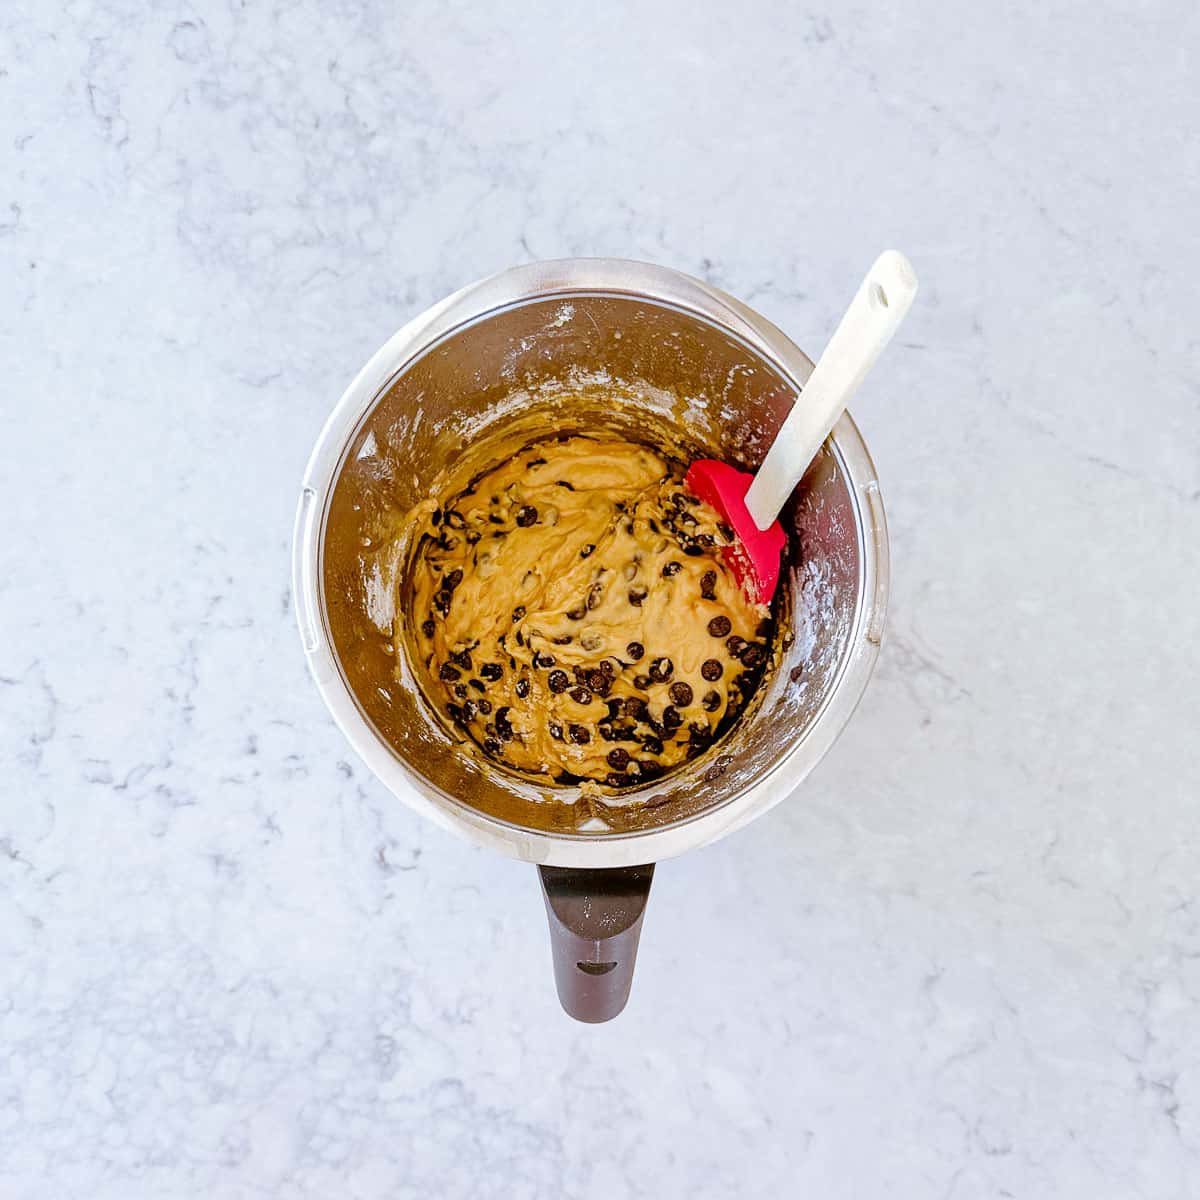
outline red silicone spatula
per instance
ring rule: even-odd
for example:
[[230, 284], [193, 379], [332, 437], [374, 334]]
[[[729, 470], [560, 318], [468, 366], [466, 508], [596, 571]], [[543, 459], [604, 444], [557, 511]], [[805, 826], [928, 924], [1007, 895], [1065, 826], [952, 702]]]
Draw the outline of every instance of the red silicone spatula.
[[786, 536], [777, 518], [782, 508], [911, 305], [917, 289], [916, 272], [900, 252], [886, 251], [877, 259], [861, 285], [755, 475], [747, 474], [717, 460], [698, 460], [689, 467], [685, 482], [693, 493], [716, 509], [736, 534], [736, 543], [725, 550], [726, 559], [746, 594], [757, 603], [769, 605], [777, 586]]

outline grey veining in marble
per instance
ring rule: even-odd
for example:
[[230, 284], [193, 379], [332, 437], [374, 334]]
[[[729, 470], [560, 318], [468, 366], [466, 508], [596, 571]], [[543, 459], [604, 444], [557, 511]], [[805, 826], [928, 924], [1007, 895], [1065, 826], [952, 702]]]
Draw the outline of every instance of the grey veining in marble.
[[[1200, 141], [1200, 18], [1191, 2], [943, 6], [924, 0], [882, 6], [472, 5], [203, 0], [9, 0], [0, 13], [0, 469], [8, 511], [0, 542], [0, 1195], [6, 1200], [505, 1197], [1186, 1198], [1200, 1189], [1200, 604]], [[466, 281], [527, 259], [598, 253], [656, 260], [717, 281], [816, 351], [875, 253], [896, 244], [923, 277], [919, 305], [854, 406], [879, 467], [893, 534], [894, 601], [879, 671], [849, 731], [799, 794], [741, 834], [659, 869], [630, 1009], [609, 1027], [573, 1025], [557, 1010], [534, 872], [456, 842], [398, 807], [348, 752], [304, 674], [287, 585], [294, 492], [315, 433], [348, 378], [405, 319]]]

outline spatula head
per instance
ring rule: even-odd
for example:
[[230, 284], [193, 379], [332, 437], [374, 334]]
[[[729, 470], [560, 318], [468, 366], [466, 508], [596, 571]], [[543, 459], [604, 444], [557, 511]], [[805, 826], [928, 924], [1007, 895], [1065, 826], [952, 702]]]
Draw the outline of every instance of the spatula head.
[[746, 507], [744, 497], [754, 477], [718, 460], [697, 460], [688, 470], [685, 481], [689, 489], [718, 512], [735, 533], [735, 544], [724, 549], [725, 558], [746, 595], [757, 603], [765, 606], [771, 603], [780, 575], [782, 554], [788, 540], [778, 520], [765, 531], [758, 528]]

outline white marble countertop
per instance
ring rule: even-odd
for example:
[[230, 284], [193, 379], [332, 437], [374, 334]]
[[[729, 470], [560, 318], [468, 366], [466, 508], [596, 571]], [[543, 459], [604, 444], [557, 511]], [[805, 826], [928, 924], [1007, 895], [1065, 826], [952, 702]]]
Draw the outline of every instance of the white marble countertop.
[[[1188, 1197], [1200, 1178], [1200, 743], [1196, 730], [1200, 509], [1198, 19], [1193, 3], [992, 6], [961, 19], [934, 3], [760, 11], [726, 4], [497, 6], [9, 0], [0, 23], [0, 466], [10, 512], [0, 542], [0, 1195], [7, 1200], [481, 1197]], [[907, 329], [854, 405], [880, 471], [892, 531], [893, 601], [878, 675], [847, 734], [797, 795], [742, 833], [659, 869], [630, 1008], [608, 1027], [580, 1027], [558, 1011], [535, 873], [440, 833], [397, 805], [348, 751], [305, 674], [288, 593], [290, 525], [303, 462], [328, 409], [368, 355], [405, 319], [462, 284], [520, 260], [584, 254], [641, 257], [702, 275], [744, 298], [815, 352], [876, 251], [893, 243], [911, 255], [924, 287]]]

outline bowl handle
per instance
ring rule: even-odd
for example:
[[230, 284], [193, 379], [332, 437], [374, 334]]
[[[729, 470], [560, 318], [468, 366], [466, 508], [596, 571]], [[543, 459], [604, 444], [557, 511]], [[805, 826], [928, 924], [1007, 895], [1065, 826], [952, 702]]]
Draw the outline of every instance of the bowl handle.
[[654, 864], [622, 868], [590, 869], [540, 866], [539, 873], [549, 921], [556, 985], [562, 1007], [573, 1019], [599, 1024], [620, 1014], [629, 996], [644, 913], [654, 872]]

